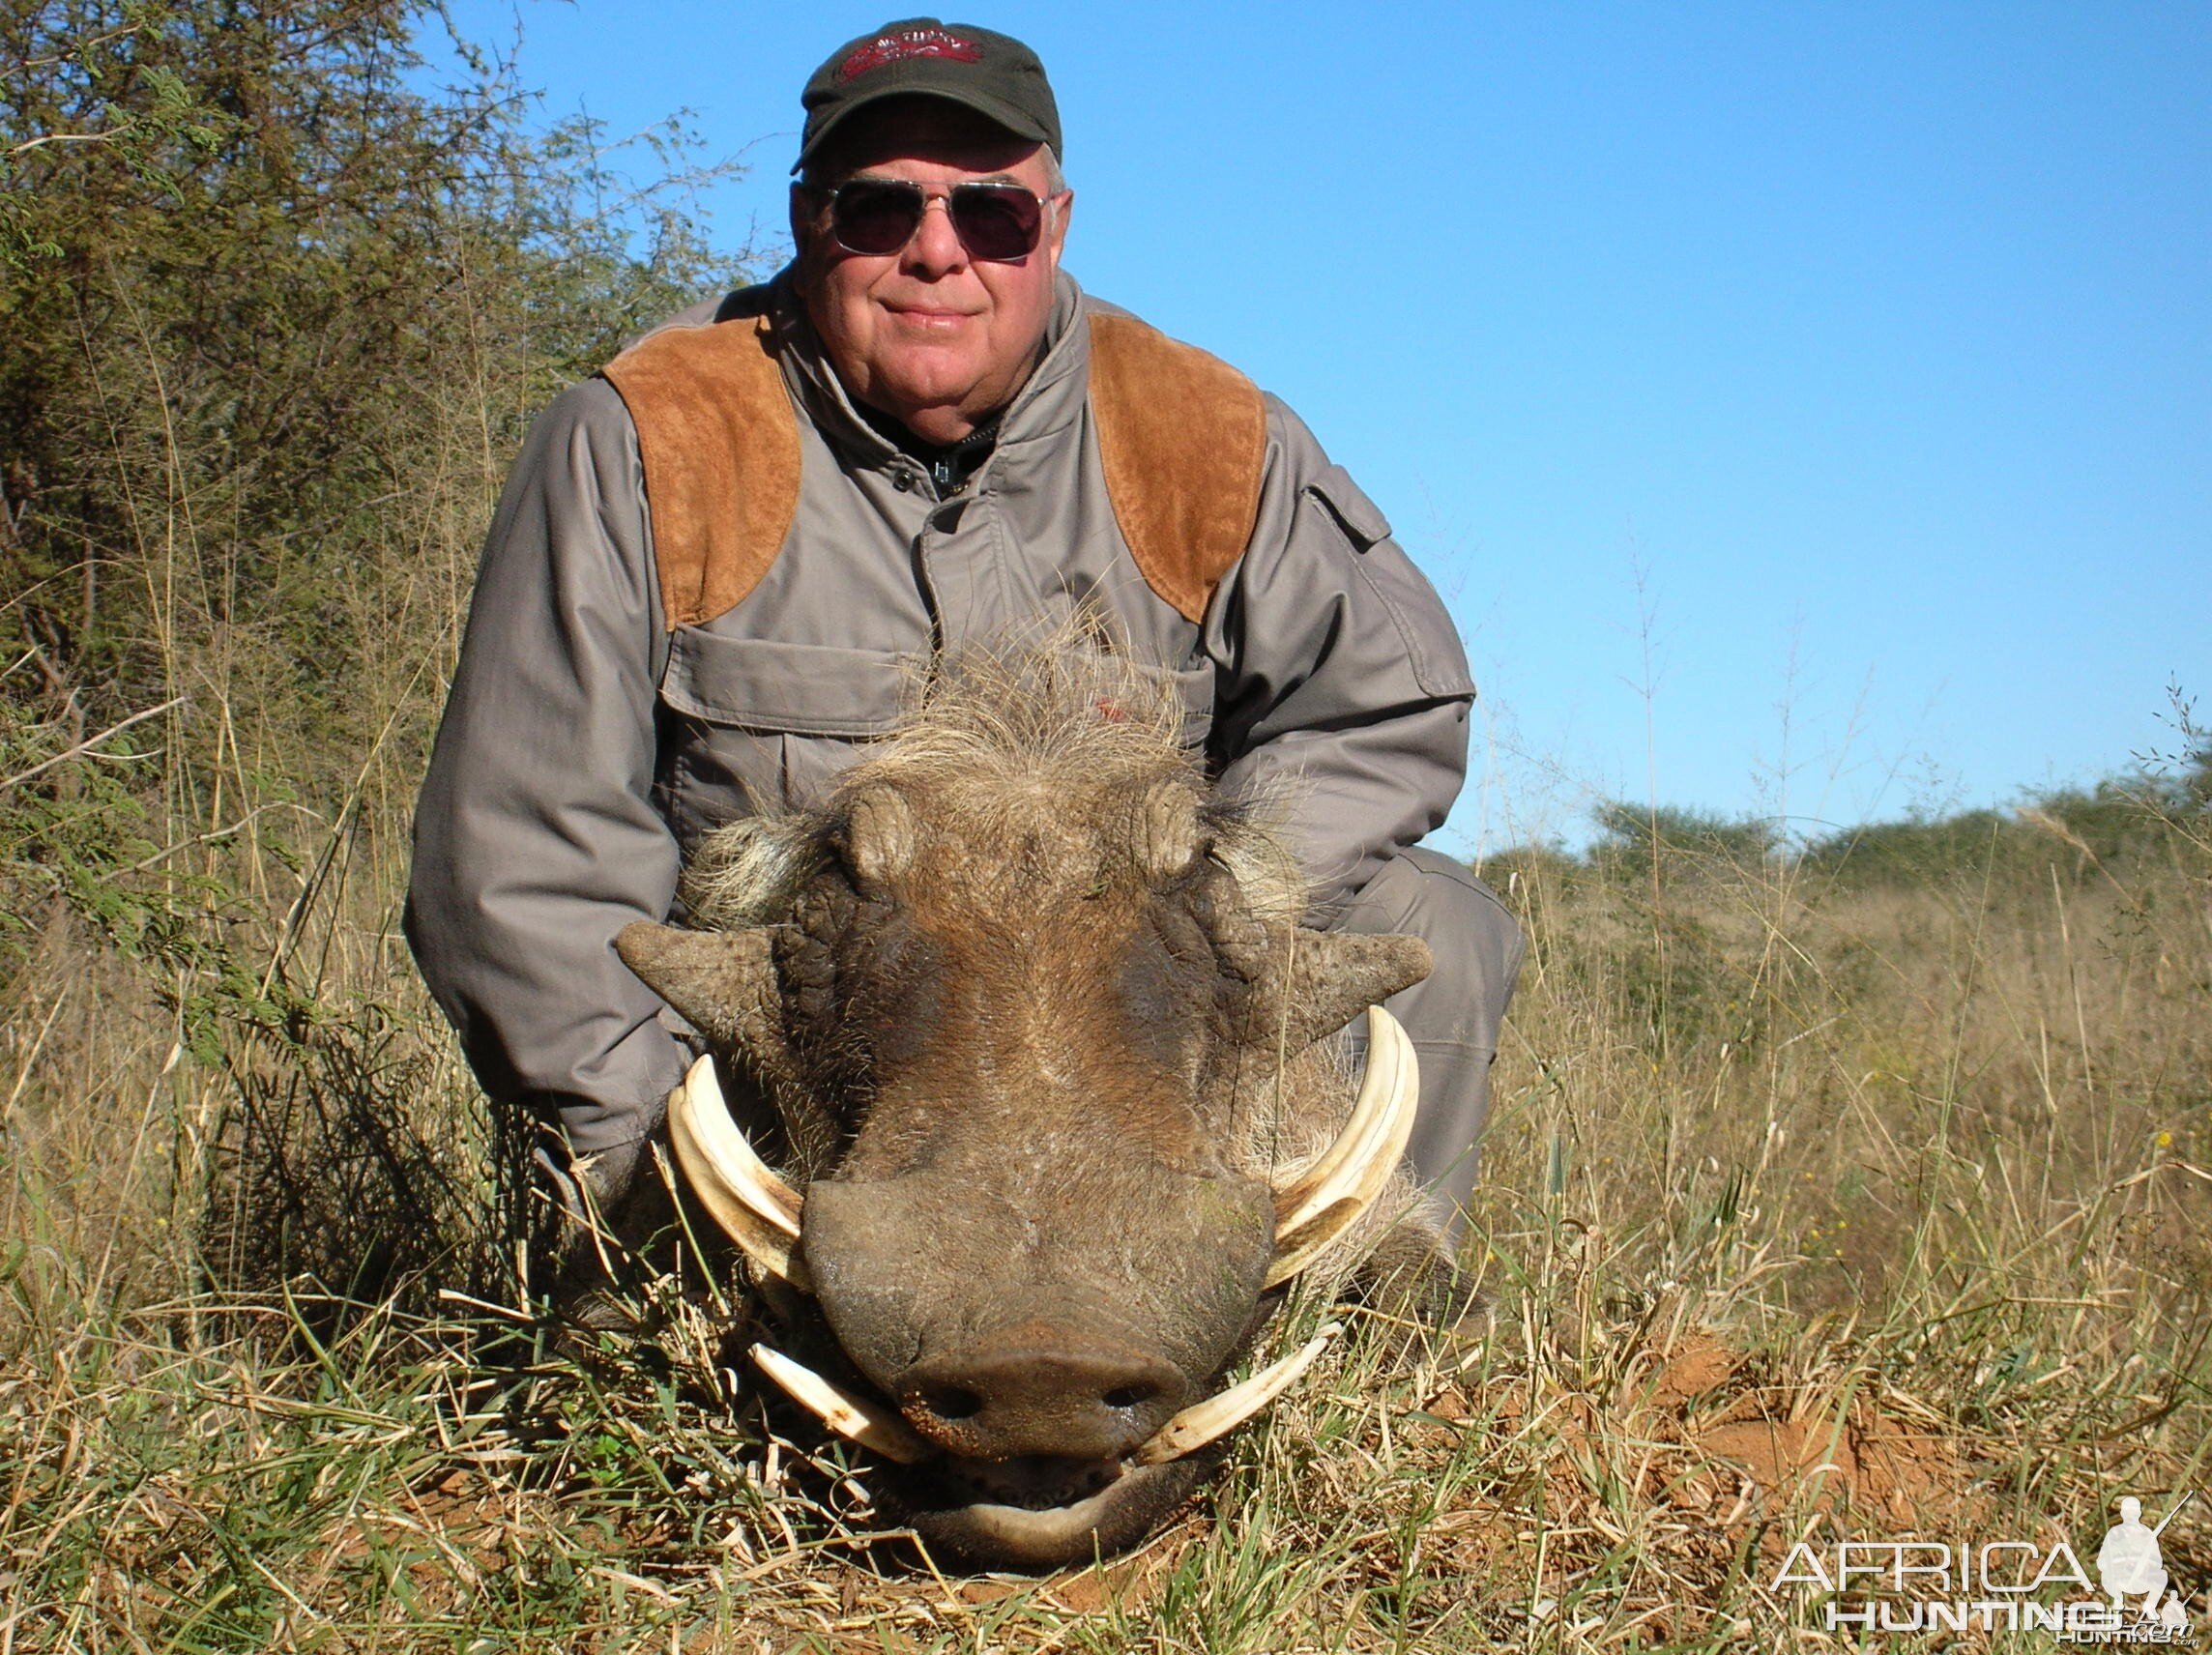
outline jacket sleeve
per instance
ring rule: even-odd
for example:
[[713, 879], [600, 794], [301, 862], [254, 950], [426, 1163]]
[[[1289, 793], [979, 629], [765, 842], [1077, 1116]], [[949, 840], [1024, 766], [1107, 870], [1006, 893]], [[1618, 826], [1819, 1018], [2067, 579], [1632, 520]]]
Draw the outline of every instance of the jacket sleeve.
[[658, 1017], [661, 1002], [620, 962], [611, 940], [626, 921], [666, 916], [678, 878], [679, 850], [653, 803], [657, 677], [663, 649], [635, 429], [613, 388], [596, 380], [569, 391], [538, 421], [509, 477], [487, 541], [454, 680], [418, 808], [405, 932], [424, 976], [487, 1093], [558, 1119], [580, 1153], [618, 1148], [651, 1131], [687, 1059]]
[[1280, 798], [1313, 886], [1316, 918], [1324, 919], [1393, 857], [1442, 823], [1464, 781], [1472, 683], [1456, 629], [1434, 590], [1391, 538], [1388, 523], [1340, 466], [1332, 466], [1301, 421], [1269, 396], [1269, 441], [1257, 524], [1245, 554], [1218, 589], [1204, 623], [1204, 647], [1216, 668], [1215, 722], [1210, 745], [1225, 789]]

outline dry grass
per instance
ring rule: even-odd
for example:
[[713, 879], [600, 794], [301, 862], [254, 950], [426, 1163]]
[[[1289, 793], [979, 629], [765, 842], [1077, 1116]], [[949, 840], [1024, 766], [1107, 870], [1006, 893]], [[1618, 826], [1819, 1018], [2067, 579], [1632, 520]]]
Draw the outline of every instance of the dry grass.
[[[1335, 1650], [1825, 1646], [1816, 1606], [1763, 1589], [1790, 1542], [1808, 1536], [2068, 1539], [2086, 1558], [2127, 1491], [2158, 1512], [2205, 1479], [2212, 1073], [2206, 861], [2177, 830], [2165, 859], [2078, 869], [2067, 851], [2048, 885], [1951, 869], [1909, 888], [1681, 862], [1659, 888], [1540, 858], [1502, 871], [1535, 943], [1503, 1059], [1472, 1263], [1500, 1301], [1496, 1336], [1476, 1350], [1407, 1358], [1400, 1330], [1377, 1326], [1238, 1446], [1215, 1489], [1138, 1556], [1039, 1582], [944, 1578], [902, 1536], [882, 1534], [838, 1452], [786, 1440], [696, 1311], [672, 1295], [659, 1336], [582, 1365], [548, 1355], [517, 1301], [482, 1118], [390, 938], [396, 857], [368, 857], [343, 889], [311, 860], [270, 886], [268, 945], [321, 953], [314, 994], [220, 1027], [213, 1056], [192, 1057], [176, 993], [58, 915], [16, 981], [0, 1053], [8, 1154], [0, 1201], [0, 1651], [279, 1648]], [[2177, 1582], [2212, 1585], [2212, 1512], [2197, 1502], [2162, 1537]], [[389, 847], [397, 802], [369, 836]]]
[[[1470, 1263], [1499, 1298], [1496, 1332], [1476, 1350], [1430, 1353], [1372, 1317], [1232, 1452], [1221, 1479], [1138, 1555], [1042, 1581], [949, 1578], [873, 1519], [864, 1480], [728, 1375], [714, 1328], [674, 1292], [654, 1339], [580, 1361], [550, 1352], [520, 1296], [516, 1244], [534, 1219], [497, 1171], [514, 1158], [477, 1100], [397, 940], [407, 819], [493, 494], [532, 408], [705, 277], [628, 254], [636, 223], [576, 217], [574, 149], [456, 145], [464, 162], [538, 181], [405, 243], [371, 190], [356, 243], [300, 236], [268, 200], [224, 193], [255, 167], [209, 163], [196, 215], [108, 174], [105, 194], [45, 190], [99, 256], [24, 270], [48, 321], [15, 337], [55, 379], [15, 390], [50, 427], [44, 479], [11, 464], [0, 540], [22, 588], [0, 594], [0, 1650], [1415, 1651], [1827, 1648], [1819, 1605], [1764, 1589], [1797, 1537], [2066, 1540], [2087, 1557], [2126, 1492], [2159, 1515], [2206, 1477], [2212, 1243], [2212, 831], [2201, 809], [2130, 817], [2123, 854], [2062, 811], [1951, 835], [1946, 856], [1869, 879], [1847, 859], [1731, 860], [1726, 837], [1615, 873], [1536, 855], [1496, 868], [1534, 944], [1506, 1041]], [[2212, 1616], [2212, 1497], [2197, 1497], [2163, 1534], [2168, 1567]], [[333, 334], [318, 304], [375, 300], [388, 253], [403, 329]], [[342, 60], [301, 66], [293, 113], [329, 109], [328, 83], [402, 121]], [[264, 434], [340, 391], [328, 460]], [[230, 39], [184, 31], [169, 43], [186, 73]], [[446, 188], [395, 149], [392, 189]], [[193, 275], [202, 234], [220, 246], [222, 281]]]

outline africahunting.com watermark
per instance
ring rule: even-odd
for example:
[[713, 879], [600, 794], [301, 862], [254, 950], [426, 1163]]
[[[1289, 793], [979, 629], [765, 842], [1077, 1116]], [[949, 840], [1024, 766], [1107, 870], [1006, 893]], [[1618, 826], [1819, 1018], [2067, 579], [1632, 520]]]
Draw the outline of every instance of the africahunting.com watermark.
[[2131, 1495], [2118, 1502], [2118, 1516], [2093, 1555], [2094, 1578], [2071, 1546], [2062, 1541], [2048, 1546], [2018, 1539], [1803, 1541], [1790, 1548], [1765, 1587], [1778, 1598], [1800, 1594], [1820, 1599], [1826, 1628], [1890, 1632], [2044, 1631], [2060, 1642], [2113, 1645], [2178, 1644], [2191, 1640], [2190, 1587], [2173, 1581], [2166, 1568], [2159, 1536], [2193, 1495], [2183, 1495], [2154, 1524], [2143, 1521], [2141, 1501]]

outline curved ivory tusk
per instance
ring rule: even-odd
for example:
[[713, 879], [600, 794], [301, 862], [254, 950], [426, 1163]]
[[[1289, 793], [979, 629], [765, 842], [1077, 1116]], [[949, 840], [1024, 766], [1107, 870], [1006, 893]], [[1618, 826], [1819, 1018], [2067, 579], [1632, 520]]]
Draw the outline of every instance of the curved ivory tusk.
[[1365, 1159], [1379, 1131], [1386, 1129], [1397, 1102], [1396, 1086], [1400, 1066], [1412, 1059], [1411, 1047], [1396, 1020], [1381, 1005], [1368, 1008], [1369, 1044], [1363, 1082], [1346, 1127], [1322, 1156], [1276, 1194], [1277, 1231], [1278, 1237], [1298, 1229], [1336, 1198], [1326, 1190], [1343, 1173]]
[[1251, 1376], [1247, 1379], [1176, 1415], [1130, 1456], [1134, 1465], [1157, 1465], [1185, 1456], [1227, 1434], [1265, 1408], [1302, 1374], [1340, 1332], [1338, 1324], [1327, 1323], [1300, 1350]]
[[1298, 1272], [1350, 1227], [1385, 1188], [1409, 1143], [1418, 1103], [1418, 1060], [1409, 1037], [1395, 1019], [1381, 1006], [1370, 1006], [1367, 1070], [1350, 1120], [1336, 1142], [1312, 1167], [1277, 1194], [1276, 1254], [1265, 1282], [1271, 1288]]
[[749, 1350], [756, 1364], [795, 1400], [838, 1434], [900, 1464], [917, 1464], [936, 1456], [937, 1451], [890, 1410], [853, 1394], [765, 1344], [754, 1344]]
[[766, 1167], [730, 1117], [710, 1057], [701, 1057], [669, 1099], [670, 1135], [679, 1162], [695, 1195], [721, 1228], [755, 1263], [802, 1292], [812, 1290], [803, 1263], [797, 1253], [802, 1198]]

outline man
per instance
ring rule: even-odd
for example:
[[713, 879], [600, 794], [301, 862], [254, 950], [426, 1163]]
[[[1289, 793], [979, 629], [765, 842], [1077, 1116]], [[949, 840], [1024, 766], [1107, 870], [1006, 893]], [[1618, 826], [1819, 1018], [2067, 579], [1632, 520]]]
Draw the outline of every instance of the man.
[[618, 960], [610, 944], [626, 921], [667, 916], [683, 852], [708, 828], [755, 809], [803, 802], [898, 715], [905, 666], [933, 651], [1083, 613], [1107, 615], [1135, 656], [1172, 674], [1189, 714], [1187, 733], [1231, 790], [1291, 782], [1296, 836], [1318, 894], [1317, 924], [1424, 936], [1439, 959], [1435, 976], [1390, 1002], [1422, 1059], [1414, 1163], [1450, 1202], [1467, 1198], [1494, 1045], [1523, 946], [1510, 917], [1463, 866], [1413, 844], [1441, 822], [1463, 780], [1471, 685], [1451, 623], [1373, 506], [1290, 412], [1225, 366], [1085, 296], [1060, 267], [1074, 199], [1060, 174], [1060, 117], [1041, 65], [1022, 44], [979, 28], [922, 19], [888, 26], [840, 49], [811, 78], [791, 216], [797, 260], [772, 281], [685, 313], [561, 398], [530, 433], [491, 528], [459, 666], [419, 812], [407, 934], [487, 1093], [537, 1113], [604, 1210], [620, 1208], [690, 1053], [665, 1008]]

